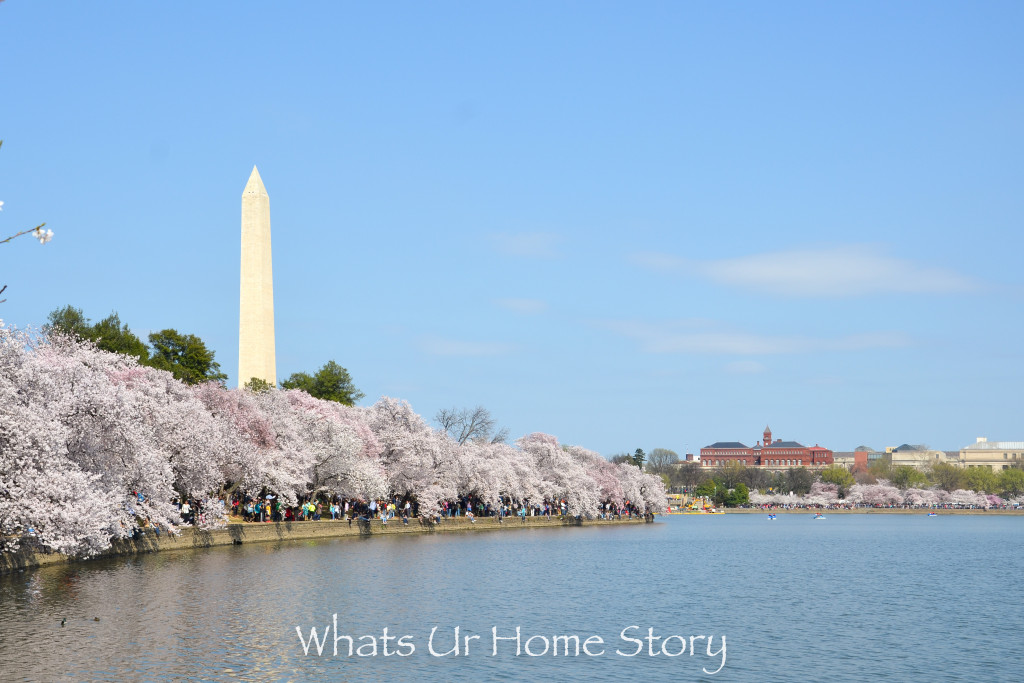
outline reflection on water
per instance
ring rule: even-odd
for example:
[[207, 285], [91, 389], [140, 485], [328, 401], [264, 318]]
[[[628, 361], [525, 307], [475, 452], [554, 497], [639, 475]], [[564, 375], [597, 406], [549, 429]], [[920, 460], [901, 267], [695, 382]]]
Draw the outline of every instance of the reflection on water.
[[[257, 544], [114, 559], [17, 573], [0, 579], [0, 671], [28, 680], [59, 678], [98, 680], [254, 679], [525, 680], [554, 676], [563, 679], [746, 680], [1016, 680], [1024, 663], [1017, 647], [1024, 620], [1019, 608], [1024, 518], [834, 515], [822, 524], [802, 515], [786, 515], [771, 523], [756, 514], [714, 517], [671, 517], [656, 525], [565, 529]], [[360, 636], [409, 635], [417, 650], [410, 657], [333, 657], [329, 643], [322, 657], [305, 656], [295, 629], [326, 628], [335, 612], [343, 635]], [[660, 635], [701, 635], [728, 636], [727, 663], [715, 677], [700, 672], [720, 665], [697, 642], [696, 653], [670, 658], [657, 654], [623, 657], [614, 651], [635, 649], [618, 634], [632, 624]], [[607, 645], [603, 656], [514, 657], [514, 643], [503, 642], [497, 656], [491, 656], [491, 629], [513, 636], [517, 625], [523, 636], [599, 635]], [[436, 625], [435, 649], [450, 650], [455, 626], [462, 636], [478, 635], [467, 656], [431, 657], [427, 639]]]

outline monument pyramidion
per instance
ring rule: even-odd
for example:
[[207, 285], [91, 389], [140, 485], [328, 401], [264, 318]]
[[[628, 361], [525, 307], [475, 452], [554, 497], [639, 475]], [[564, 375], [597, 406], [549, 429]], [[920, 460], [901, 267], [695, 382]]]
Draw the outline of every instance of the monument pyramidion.
[[269, 197], [255, 165], [241, 197], [241, 247], [238, 385], [242, 386], [256, 377], [272, 385], [276, 385], [276, 374], [270, 216]]

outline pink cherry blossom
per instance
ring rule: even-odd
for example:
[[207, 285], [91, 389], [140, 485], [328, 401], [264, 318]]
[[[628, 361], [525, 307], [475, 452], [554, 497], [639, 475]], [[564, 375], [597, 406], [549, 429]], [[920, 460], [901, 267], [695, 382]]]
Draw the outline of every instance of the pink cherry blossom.
[[605, 503], [631, 504], [641, 511], [660, 511], [667, 505], [662, 480], [630, 465], [615, 465], [584, 447], [561, 445], [553, 435], [531, 434], [511, 445], [471, 442], [461, 445], [425, 422], [406, 401], [385, 397], [367, 409], [317, 399], [302, 391], [227, 389], [215, 383], [188, 387], [168, 373], [139, 365], [136, 359], [99, 350], [93, 344], [58, 334], [46, 337], [0, 325], [0, 547], [11, 549], [24, 542], [65, 553], [87, 555], [102, 551], [113, 539], [132, 535], [142, 525], [155, 525], [173, 534], [181, 523], [177, 501], [200, 501], [202, 525], [215, 526], [226, 521], [224, 497], [233, 493], [272, 494], [289, 506], [313, 496], [371, 499], [394, 496], [415, 498], [423, 515], [435, 515], [445, 503], [470, 495], [496, 506], [500, 501], [564, 504], [571, 515], [597, 516]]

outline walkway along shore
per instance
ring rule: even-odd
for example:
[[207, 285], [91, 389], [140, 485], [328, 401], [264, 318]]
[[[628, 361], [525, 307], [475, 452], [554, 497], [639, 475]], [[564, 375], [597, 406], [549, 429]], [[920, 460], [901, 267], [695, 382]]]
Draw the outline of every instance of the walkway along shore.
[[70, 557], [62, 554], [27, 551], [0, 554], [0, 574], [28, 568], [75, 562], [86, 562], [92, 559], [174, 550], [181, 550], [238, 544], [403, 534], [419, 534], [585, 526], [601, 526], [645, 523], [643, 516], [616, 520], [578, 520], [573, 517], [507, 517], [499, 524], [496, 517], [478, 517], [474, 523], [464, 517], [443, 518], [439, 524], [413, 517], [406, 526], [400, 518], [390, 520], [386, 526], [379, 519], [344, 521], [296, 521], [272, 523], [230, 523], [225, 527], [209, 530], [183, 526], [177, 536], [163, 532], [158, 535], [149, 530], [136, 538], [115, 540], [107, 550], [89, 558]]

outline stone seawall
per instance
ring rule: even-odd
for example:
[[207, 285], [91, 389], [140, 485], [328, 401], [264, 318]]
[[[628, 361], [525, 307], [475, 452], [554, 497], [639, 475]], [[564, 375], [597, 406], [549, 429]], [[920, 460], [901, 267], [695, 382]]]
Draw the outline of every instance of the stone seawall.
[[207, 530], [183, 527], [178, 535], [148, 531], [133, 539], [118, 539], [103, 553], [85, 560], [60, 554], [28, 551], [0, 554], [0, 574], [27, 568], [82, 561], [96, 558], [175, 550], [182, 550], [238, 544], [353, 537], [368, 537], [382, 535], [491, 531], [531, 528], [546, 528], [580, 526], [602, 526], [645, 523], [642, 517], [618, 520], [579, 520], [568, 517], [528, 517], [524, 518], [509, 517], [499, 524], [496, 517], [477, 518], [474, 524], [464, 517], [442, 519], [441, 523], [435, 524], [411, 518], [407, 526], [399, 519], [393, 519], [385, 526], [380, 520], [364, 521], [311, 521], [268, 523], [231, 523], [219, 529]]

